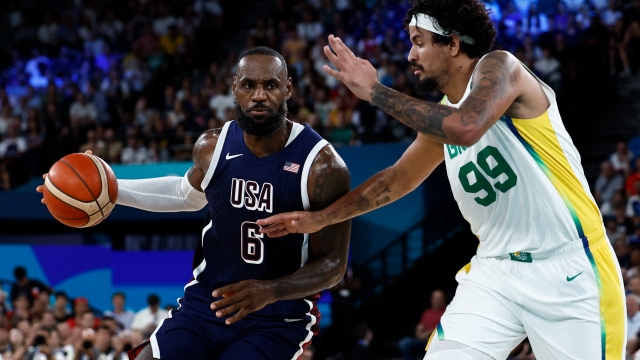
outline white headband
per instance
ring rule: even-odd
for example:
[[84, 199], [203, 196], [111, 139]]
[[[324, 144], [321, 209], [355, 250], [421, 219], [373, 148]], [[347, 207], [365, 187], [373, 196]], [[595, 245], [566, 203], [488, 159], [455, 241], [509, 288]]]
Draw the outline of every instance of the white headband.
[[460, 34], [460, 33], [454, 30], [446, 34], [436, 19], [430, 16], [423, 13], [419, 13], [412, 17], [409, 26], [416, 26], [440, 35], [444, 36], [448, 36], [452, 34], [457, 35], [460, 39], [460, 41], [466, 43], [470, 45], [475, 45], [475, 40], [468, 36]]

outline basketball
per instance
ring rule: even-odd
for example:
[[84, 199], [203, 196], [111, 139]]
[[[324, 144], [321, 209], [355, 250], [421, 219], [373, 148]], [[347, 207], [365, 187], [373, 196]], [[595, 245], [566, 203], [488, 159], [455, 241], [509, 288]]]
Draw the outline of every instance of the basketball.
[[45, 179], [45, 187], [43, 191], [44, 199], [49, 212], [59, 221], [68, 226], [78, 228], [84, 228], [96, 225], [108, 216], [114, 208], [118, 194], [117, 180], [110, 166], [97, 156], [80, 153], [76, 153], [65, 156], [55, 163], [50, 169]]

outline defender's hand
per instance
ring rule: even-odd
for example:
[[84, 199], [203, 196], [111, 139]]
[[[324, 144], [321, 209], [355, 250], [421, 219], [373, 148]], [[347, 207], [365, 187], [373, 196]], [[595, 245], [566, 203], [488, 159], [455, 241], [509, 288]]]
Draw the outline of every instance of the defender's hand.
[[216, 310], [216, 316], [220, 318], [234, 312], [238, 313], [226, 319], [225, 324], [230, 325], [243, 318], [250, 313], [261, 309], [267, 305], [277, 301], [272, 283], [268, 281], [250, 280], [246, 280], [237, 283], [225, 286], [216, 290], [212, 293], [213, 297], [218, 297], [223, 296], [224, 298], [214, 302], [211, 305], [211, 309]]
[[320, 230], [325, 226], [317, 212], [306, 212], [300, 211], [298, 212], [294, 212], [278, 214], [265, 219], [258, 220], [257, 224], [261, 226], [268, 226], [260, 228], [260, 232], [263, 233], [272, 238], [285, 236], [291, 233], [314, 233]]
[[344, 83], [356, 96], [363, 100], [368, 101], [372, 100], [372, 93], [374, 85], [379, 83], [376, 70], [369, 61], [356, 57], [352, 51], [344, 44], [340, 38], [334, 37], [334, 35], [329, 35], [329, 43], [335, 52], [332, 52], [328, 45], [324, 47], [324, 52], [328, 59], [337, 67], [339, 71], [333, 70], [327, 65], [323, 65], [323, 70], [328, 74]]
[[[44, 185], [38, 185], [36, 189], [37, 192], [42, 193], [44, 189]], [[92, 153], [92, 151], [91, 150], [87, 150], [86, 149], [85, 154], [91, 155]], [[46, 173], [42, 175], [43, 179], [46, 179], [47, 173]], [[42, 200], [41, 198], [41, 203], [45, 204], [45, 202], [44, 197]]]

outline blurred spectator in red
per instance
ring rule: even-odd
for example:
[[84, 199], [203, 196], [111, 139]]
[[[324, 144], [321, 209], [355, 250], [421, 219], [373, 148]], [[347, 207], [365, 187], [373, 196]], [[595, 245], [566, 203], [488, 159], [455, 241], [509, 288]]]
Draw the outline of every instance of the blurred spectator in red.
[[424, 354], [425, 348], [431, 334], [436, 328], [442, 316], [446, 309], [446, 303], [444, 291], [436, 289], [432, 292], [431, 299], [431, 307], [425, 310], [422, 315], [420, 321], [416, 327], [414, 337], [406, 337], [400, 340], [399, 347], [403, 354], [405, 360], [415, 360], [415, 357], [419, 354]]
[[31, 319], [31, 315], [29, 303], [29, 295], [25, 292], [18, 292], [15, 298], [12, 302], [12, 311], [7, 313], [7, 318], [11, 323], [12, 327], [15, 327], [20, 321], [27, 320], [27, 321]]
[[634, 188], [634, 183], [636, 180], [640, 180], [640, 154], [636, 155], [633, 156], [636, 156], [634, 163], [635, 165], [635, 172], [632, 173], [627, 177], [626, 184], [625, 188], [627, 196], [630, 196], [638, 194], [638, 191]]
[[628, 197], [627, 202], [626, 211], [626, 215], [631, 218], [636, 217], [640, 217], [640, 177], [634, 181], [633, 186], [635, 194]]
[[[73, 302], [73, 316], [66, 320], [72, 330], [76, 327], [85, 328], [91, 328], [96, 329], [99, 325], [99, 319], [95, 318], [91, 312], [89, 307], [88, 300], [84, 297], [76, 297]], [[92, 316], [83, 316], [86, 314], [90, 314]]]

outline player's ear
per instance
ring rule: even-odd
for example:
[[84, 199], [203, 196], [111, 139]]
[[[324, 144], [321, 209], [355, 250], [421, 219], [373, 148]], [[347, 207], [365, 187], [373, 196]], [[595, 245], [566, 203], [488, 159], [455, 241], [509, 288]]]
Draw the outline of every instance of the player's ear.
[[292, 85], [292, 81], [291, 77], [289, 77], [286, 82], [286, 100], [289, 100], [292, 95], [293, 86]]
[[455, 35], [450, 37], [449, 50], [451, 56], [454, 57], [460, 54], [460, 40], [458, 36]]
[[232, 91], [233, 96], [235, 97], [236, 95], [236, 83], [237, 77], [235, 76], [233, 76]]

